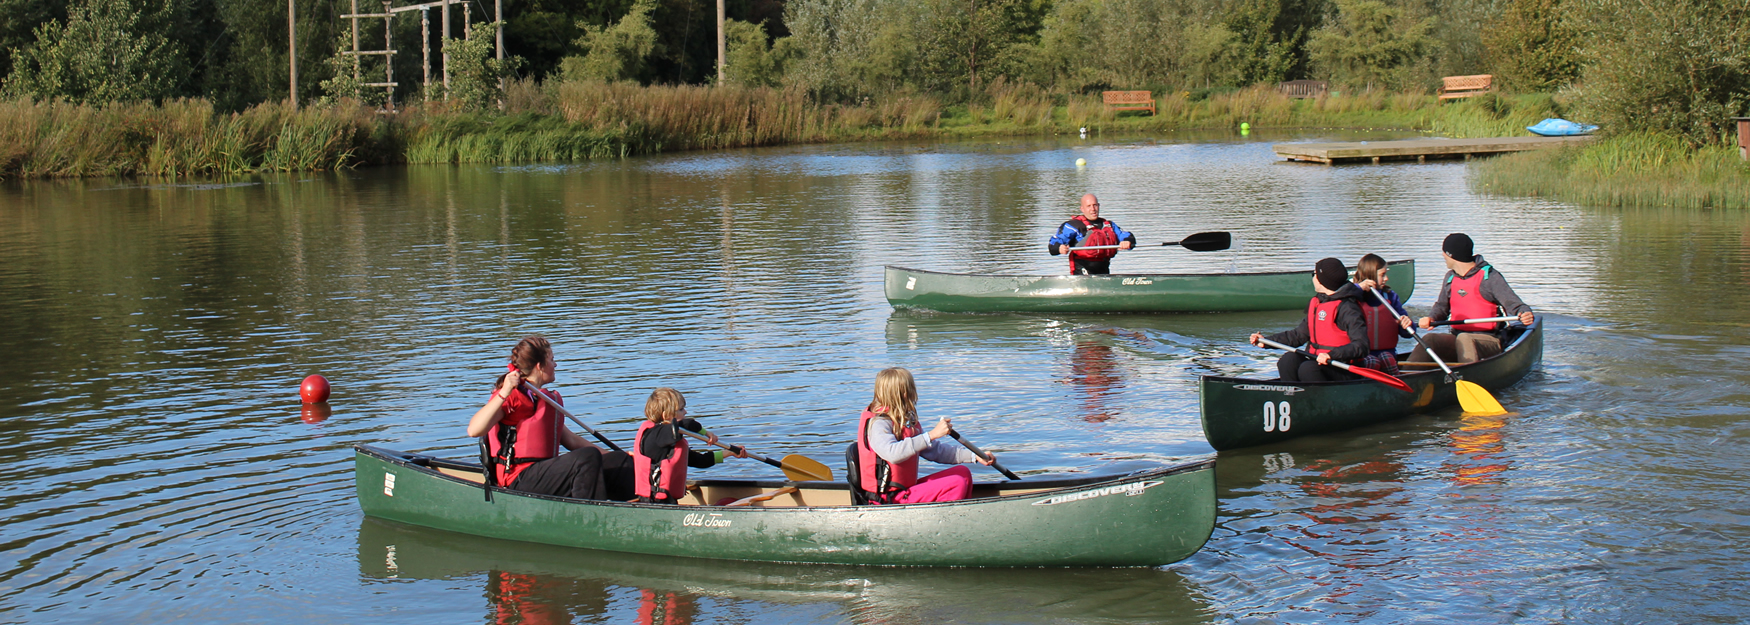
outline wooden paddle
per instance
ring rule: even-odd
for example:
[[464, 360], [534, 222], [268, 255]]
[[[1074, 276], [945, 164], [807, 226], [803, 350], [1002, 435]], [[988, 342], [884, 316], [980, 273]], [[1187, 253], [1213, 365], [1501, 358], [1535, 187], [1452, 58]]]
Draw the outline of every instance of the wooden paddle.
[[[1412, 329], [1412, 335], [1416, 341], [1445, 373], [1447, 381], [1455, 385], [1455, 390], [1462, 408], [1465, 412], [1489, 415], [1506, 413], [1506, 411], [1496, 399], [1485, 389], [1475, 383], [1463, 380], [1450, 368], [1422, 338], [1419, 334]], [[1376, 290], [1369, 290], [1387, 309], [1391, 308], [1389, 302]]]
[[1017, 475], [1008, 470], [993, 460], [990, 455], [982, 450], [974, 444], [961, 436], [958, 432], [951, 428], [948, 434], [981, 459], [990, 462], [990, 466], [1003, 474], [1007, 479], [1018, 481], [1022, 479]]
[[[1216, 251], [1228, 249], [1231, 245], [1231, 234], [1227, 232], [1204, 232], [1191, 235], [1180, 241], [1174, 242], [1161, 242], [1159, 246], [1179, 246], [1191, 251]], [[1120, 245], [1067, 247], [1071, 251], [1114, 249], [1120, 249]], [[1133, 249], [1141, 249], [1142, 246], [1133, 246]]]
[[1464, 324], [1501, 322], [1512, 322], [1520, 320], [1518, 316], [1505, 316], [1501, 317], [1497, 317], [1457, 320], [1434, 321], [1429, 325], [1434, 326], [1444, 326]]
[[[560, 404], [545, 393], [539, 391], [531, 393], [539, 397], [562, 414], [590, 433], [598, 440], [613, 450], [624, 452], [621, 448], [607, 438], [598, 431], [582, 421]], [[526, 382], [522, 382], [522, 388], [532, 391], [536, 390]]]
[[[790, 481], [834, 481], [830, 467], [810, 458], [794, 454], [785, 456], [781, 461], [775, 460], [747, 451], [740, 447], [728, 445], [718, 441], [717, 446], [739, 453], [746, 453], [747, 457], [781, 469]], [[681, 434], [709, 443], [709, 437], [681, 428], [676, 428]]]
[[[1405, 392], [1415, 392], [1405, 382], [1387, 373], [1363, 367], [1357, 367], [1335, 360], [1331, 360], [1327, 363], [1365, 378], [1379, 382]], [[1309, 358], [1316, 358], [1313, 354], [1297, 348], [1261, 338], [1260, 342], [1274, 348], [1295, 352]]]

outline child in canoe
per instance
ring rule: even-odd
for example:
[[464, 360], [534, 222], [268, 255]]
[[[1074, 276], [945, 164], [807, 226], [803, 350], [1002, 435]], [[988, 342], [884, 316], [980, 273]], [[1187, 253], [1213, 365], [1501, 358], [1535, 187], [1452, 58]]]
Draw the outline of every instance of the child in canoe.
[[736, 446], [733, 451], [690, 451], [686, 435], [678, 431], [682, 429], [707, 436], [708, 444], [716, 445], [718, 439], [695, 420], [687, 417], [685, 398], [673, 388], [662, 387], [654, 390], [648, 399], [645, 408], [646, 419], [636, 434], [633, 455], [637, 494], [641, 502], [674, 504], [686, 495], [686, 468], [708, 468], [722, 462], [726, 456], [746, 458], [746, 451]]
[[[536, 394], [541, 394], [563, 405], [559, 392], [542, 389], [555, 379], [556, 364], [549, 341], [538, 335], [523, 338], [513, 349], [507, 372], [499, 377], [490, 398], [469, 421], [468, 436], [482, 439], [483, 464], [488, 470], [486, 477], [489, 485], [525, 492], [582, 499], [629, 498], [630, 459], [622, 452], [604, 451], [565, 428], [562, 415]], [[557, 450], [561, 446], [570, 451], [560, 456]]]
[[1340, 260], [1326, 257], [1316, 264], [1313, 280], [1315, 295], [1309, 302], [1306, 316], [1296, 328], [1267, 337], [1258, 333], [1251, 334], [1249, 341], [1254, 345], [1262, 345], [1261, 339], [1266, 338], [1278, 343], [1293, 346], [1306, 345], [1306, 351], [1315, 356], [1309, 359], [1294, 351], [1284, 352], [1278, 361], [1279, 377], [1284, 382], [1336, 381], [1354, 379], [1357, 375], [1327, 365], [1332, 359], [1354, 365], [1365, 358], [1369, 351], [1366, 323], [1358, 302], [1361, 290], [1349, 281], [1348, 271]]
[[[870, 501], [882, 504], [954, 501], [966, 498], [971, 488], [971, 472], [963, 464], [973, 462], [989, 465], [996, 459], [994, 453], [986, 461], [964, 448], [942, 440], [951, 430], [950, 419], [943, 417], [927, 432], [921, 428], [916, 411], [918, 395], [913, 376], [904, 368], [892, 367], [877, 374], [873, 400], [859, 416], [857, 454], [860, 483]], [[918, 461], [920, 457], [937, 463], [957, 465], [923, 478], [918, 479]]]
[[[1358, 301], [1367, 323], [1367, 333], [1370, 351], [1358, 365], [1395, 375], [1399, 373], [1396, 351], [1399, 338], [1413, 338], [1410, 329], [1412, 322], [1397, 294], [1388, 285], [1388, 265], [1382, 257], [1371, 253], [1363, 256], [1358, 262], [1353, 279], [1362, 292]], [[1382, 304], [1369, 290], [1377, 290], [1389, 304]]]

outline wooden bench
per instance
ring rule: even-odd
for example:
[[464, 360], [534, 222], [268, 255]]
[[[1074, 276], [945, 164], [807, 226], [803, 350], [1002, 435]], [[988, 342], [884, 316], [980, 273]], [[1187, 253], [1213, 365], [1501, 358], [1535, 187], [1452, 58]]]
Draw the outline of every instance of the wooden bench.
[[1328, 91], [1328, 85], [1327, 81], [1307, 80], [1295, 80], [1278, 83], [1277, 90], [1288, 97], [1297, 99], [1314, 98], [1326, 95]]
[[1438, 93], [1438, 98], [1442, 100], [1469, 97], [1493, 91], [1492, 80], [1492, 75], [1471, 75], [1469, 76], [1451, 76], [1442, 78], [1442, 86]]
[[1156, 114], [1155, 101], [1152, 97], [1152, 91], [1103, 91], [1102, 95], [1104, 104], [1116, 110], [1147, 110], [1151, 116]]

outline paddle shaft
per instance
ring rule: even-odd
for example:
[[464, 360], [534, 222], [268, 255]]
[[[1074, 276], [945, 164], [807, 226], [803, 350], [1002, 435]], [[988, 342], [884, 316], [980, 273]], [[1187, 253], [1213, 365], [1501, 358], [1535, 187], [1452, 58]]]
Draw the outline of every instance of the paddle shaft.
[[1445, 326], [1463, 324], [1505, 322], [1511, 322], [1520, 320], [1518, 316], [1504, 316], [1502, 317], [1497, 317], [1457, 320], [1453, 320], [1435, 321], [1430, 324], [1433, 326]]
[[[587, 431], [598, 440], [613, 450], [624, 452], [622, 449], [599, 432], [578, 418], [563, 406], [546, 394], [538, 391], [532, 393], [544, 400], [562, 414]], [[531, 390], [535, 390], [524, 381], [523, 388]]]
[[[1268, 339], [1260, 338], [1260, 342], [1265, 345], [1275, 348], [1295, 352], [1309, 358], [1316, 360], [1316, 355], [1301, 349], [1276, 342]], [[1346, 371], [1350, 371], [1353, 366], [1331, 358], [1326, 364], [1337, 367]]]
[[[734, 446], [725, 444], [719, 441], [714, 444], [722, 448], [739, 453], [744, 453], [748, 458], [760, 461], [771, 466], [782, 469], [784, 465], [780, 462], [754, 453], [739, 446]], [[710, 439], [706, 436], [699, 433], [688, 430], [684, 428], [676, 427], [676, 430], [687, 436], [694, 438], [703, 442], [711, 443]]]
[[998, 471], [1011, 480], [1020, 481], [1020, 477], [1008, 470], [992, 459], [990, 455], [968, 440], [964, 438], [956, 431], [951, 428], [948, 434], [981, 459], [990, 462], [990, 466]]
[[[1422, 346], [1424, 350], [1440, 367], [1447, 375], [1448, 381], [1455, 381], [1459, 378], [1452, 370], [1435, 352], [1431, 347], [1427, 345], [1420, 335], [1412, 329], [1412, 336], [1418, 344]], [[1381, 304], [1390, 309], [1391, 305], [1383, 296], [1379, 291], [1371, 289], [1369, 290]]]

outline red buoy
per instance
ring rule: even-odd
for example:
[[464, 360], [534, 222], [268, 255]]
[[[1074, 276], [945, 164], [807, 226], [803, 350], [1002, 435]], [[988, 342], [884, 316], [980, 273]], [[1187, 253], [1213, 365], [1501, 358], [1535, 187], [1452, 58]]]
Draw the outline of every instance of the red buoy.
[[300, 389], [300, 396], [304, 404], [314, 404], [326, 402], [330, 394], [330, 385], [324, 377], [319, 375], [310, 375], [303, 380]]

